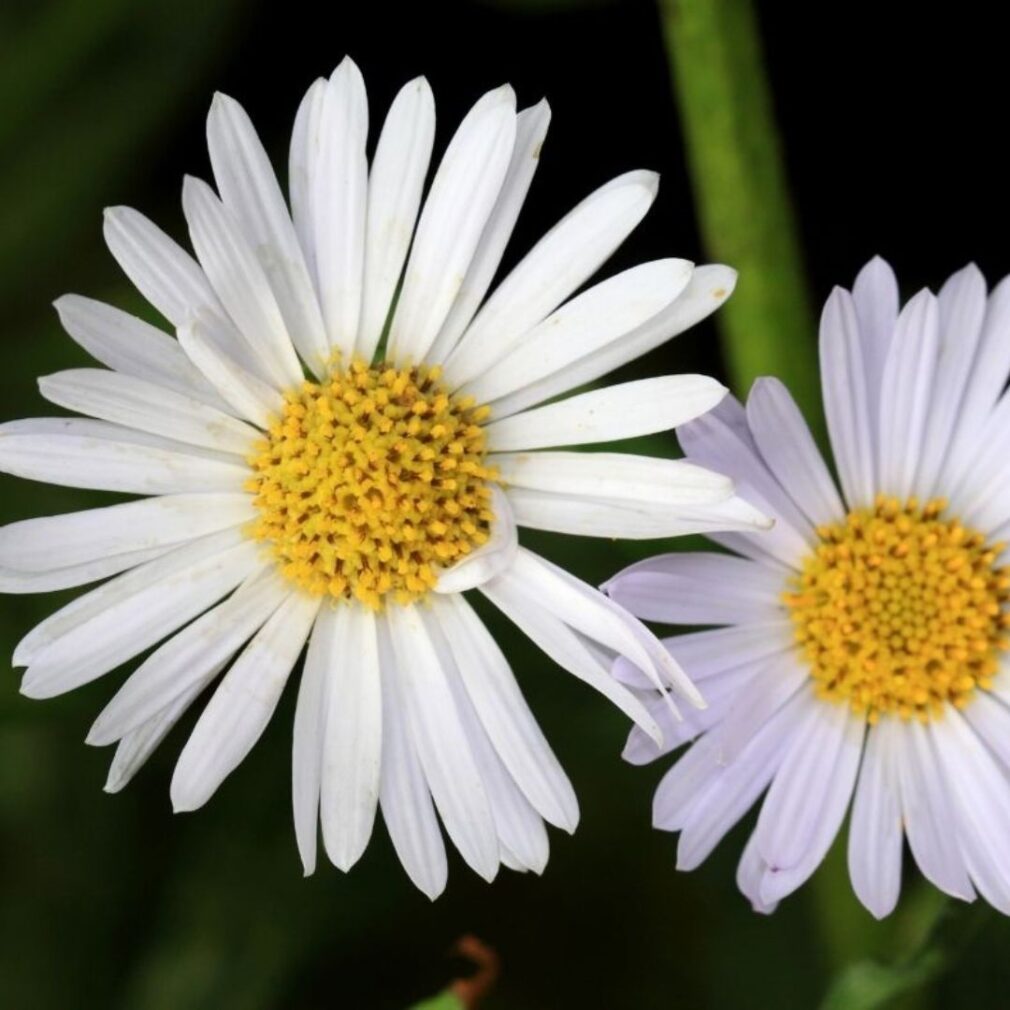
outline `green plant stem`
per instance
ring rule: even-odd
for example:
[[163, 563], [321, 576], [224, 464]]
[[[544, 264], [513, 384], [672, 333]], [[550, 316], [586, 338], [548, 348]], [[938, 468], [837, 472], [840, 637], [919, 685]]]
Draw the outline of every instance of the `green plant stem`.
[[812, 425], [821, 428], [815, 330], [794, 214], [789, 195], [758, 29], [751, 0], [660, 0], [660, 12], [675, 94], [680, 113], [702, 236], [708, 255], [737, 269], [741, 275], [735, 294], [716, 316], [731, 382], [739, 394], [744, 394], [756, 376], [774, 374], [787, 384]]
[[953, 901], [931, 894], [909, 903], [916, 913], [911, 920], [900, 921], [896, 939], [918, 936], [910, 951], [886, 965], [868, 958], [851, 964], [833, 980], [819, 1010], [875, 1010], [886, 1007], [907, 1009], [924, 1005], [916, 998], [927, 994], [927, 987], [953, 967], [962, 952], [993, 913], [984, 901], [978, 900], [973, 904]]

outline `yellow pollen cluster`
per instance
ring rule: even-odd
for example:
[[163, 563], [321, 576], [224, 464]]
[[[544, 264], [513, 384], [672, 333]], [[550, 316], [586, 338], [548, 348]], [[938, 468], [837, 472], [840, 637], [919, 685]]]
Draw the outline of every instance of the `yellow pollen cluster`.
[[946, 702], [963, 708], [977, 687], [987, 688], [997, 668], [997, 651], [1007, 649], [1010, 617], [1003, 608], [1010, 595], [1010, 569], [993, 567], [1003, 544], [986, 545], [984, 536], [965, 528], [955, 519], [940, 518], [946, 503], [938, 499], [921, 506], [915, 498], [904, 502], [880, 496], [873, 507], [853, 510], [844, 521], [818, 529], [820, 542], [783, 598], [795, 625], [796, 636], [822, 698], [848, 704], [872, 723], [883, 713], [926, 721], [940, 715]]
[[449, 566], [488, 540], [492, 515], [488, 482], [497, 475], [485, 465], [485, 435], [482, 426], [489, 408], [474, 406], [472, 399], [451, 397], [439, 384], [438, 368], [392, 368], [355, 362], [345, 369], [336, 368], [322, 384], [308, 381], [287, 394], [282, 414], [248, 460], [255, 474], [247, 484], [261, 515], [249, 530], [254, 538], [269, 542], [285, 577], [313, 595], [356, 600], [378, 610], [387, 597], [404, 604], [417, 599], [436, 583], [439, 568]]

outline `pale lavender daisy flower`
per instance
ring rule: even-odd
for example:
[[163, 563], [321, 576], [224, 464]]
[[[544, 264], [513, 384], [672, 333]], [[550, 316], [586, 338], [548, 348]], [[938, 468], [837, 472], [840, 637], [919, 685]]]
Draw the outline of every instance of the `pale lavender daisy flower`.
[[[895, 275], [877, 258], [860, 272], [852, 292], [836, 288], [824, 308], [820, 333], [821, 375], [828, 428], [839, 480], [835, 482], [789, 392], [773, 378], [756, 381], [745, 407], [731, 400], [678, 431], [688, 458], [734, 477], [742, 495], [777, 519], [772, 532], [711, 535], [732, 553], [672, 553], [631, 566], [605, 586], [611, 597], [645, 620], [713, 628], [666, 639], [672, 653], [696, 681], [709, 704], [677, 724], [654, 697], [649, 707], [666, 732], [662, 750], [635, 728], [624, 757], [641, 764], [693, 741], [658, 786], [652, 815], [656, 828], [680, 832], [677, 867], [695, 869], [735, 824], [760, 800], [760, 813], [739, 865], [738, 884], [757, 910], [768, 911], [807, 880], [827, 853], [849, 810], [848, 861], [854, 892], [875, 917], [886, 916], [898, 902], [904, 839], [924, 876], [946, 893], [969, 901], [977, 895], [1010, 914], [1010, 676], [1006, 664], [1008, 576], [1005, 545], [1010, 529], [1010, 279], [987, 296], [985, 280], [973, 265], [952, 276], [937, 295], [923, 290], [900, 309]], [[646, 686], [630, 662], [618, 661], [617, 674], [628, 683]]]

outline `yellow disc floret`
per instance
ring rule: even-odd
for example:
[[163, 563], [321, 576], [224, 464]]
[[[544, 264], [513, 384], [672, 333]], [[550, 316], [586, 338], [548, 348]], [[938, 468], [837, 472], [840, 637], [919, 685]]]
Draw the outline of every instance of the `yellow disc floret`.
[[404, 604], [417, 599], [435, 585], [439, 569], [453, 564], [487, 541], [492, 520], [489, 483], [496, 475], [485, 463], [485, 422], [489, 409], [475, 406], [472, 399], [451, 396], [440, 386], [438, 368], [397, 368], [353, 363], [346, 369], [337, 368], [321, 383], [308, 381], [286, 395], [283, 410], [249, 460], [254, 474], [248, 485], [261, 516], [250, 529], [254, 538], [269, 542], [284, 575], [308, 593], [340, 599], [355, 598], [376, 610], [387, 597]]
[[1010, 585], [1009, 569], [994, 566], [1003, 544], [986, 545], [985, 538], [953, 519], [941, 518], [946, 503], [938, 499], [921, 506], [914, 498], [903, 503], [893, 498], [878, 497], [875, 507], [852, 510], [843, 521], [818, 529], [820, 542], [783, 598], [794, 623], [797, 638], [821, 697], [847, 704], [873, 722], [883, 713], [925, 721], [940, 715], [946, 702], [962, 708], [977, 687], [987, 687], [997, 668], [997, 651], [1007, 649], [1008, 615], [1004, 611]]

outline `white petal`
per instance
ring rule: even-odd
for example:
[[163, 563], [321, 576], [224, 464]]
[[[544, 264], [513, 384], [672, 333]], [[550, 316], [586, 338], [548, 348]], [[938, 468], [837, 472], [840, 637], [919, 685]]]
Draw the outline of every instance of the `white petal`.
[[1002, 695], [980, 690], [974, 696], [969, 704], [960, 712], [974, 731], [1010, 773], [1010, 712]]
[[[1004, 389], [1010, 366], [1010, 278], [1005, 278], [991, 292], [969, 379], [965, 382], [964, 393], [957, 412], [956, 427], [950, 444], [948, 456], [951, 466], [950, 477], [955, 477], [972, 445], [977, 443], [982, 427]], [[946, 486], [949, 477], [946, 471], [941, 479], [941, 486]]]
[[545, 99], [535, 106], [522, 111], [517, 115], [515, 143], [509, 166], [497, 200], [485, 226], [462, 286], [428, 356], [429, 360], [442, 361], [455, 346], [472, 319], [490, 285], [511, 235], [537, 167], [551, 117], [550, 108]]
[[[70, 487], [121, 492], [144, 495], [157, 494], [220, 492], [240, 492], [249, 475], [248, 467], [240, 461], [226, 463], [193, 454], [139, 444], [133, 440], [66, 433], [29, 434], [7, 425], [0, 429], [0, 470], [23, 478]], [[67, 424], [64, 429], [70, 433], [76, 429]]]
[[11, 594], [46, 593], [75, 587], [106, 578], [147, 562], [171, 550], [173, 545], [163, 547], [122, 553], [83, 564], [55, 568], [42, 572], [27, 572], [0, 568], [0, 593]]
[[467, 114], [449, 145], [434, 178], [420, 218], [389, 335], [388, 358], [402, 363], [423, 360], [442, 326], [458, 294], [505, 179], [516, 137], [515, 94], [507, 85], [485, 94]]
[[204, 685], [199, 684], [182, 693], [168, 706], [153, 716], [147, 721], [125, 735], [118, 743], [103, 790], [114, 794], [121, 791], [131, 780], [197, 697]]
[[[406, 724], [407, 741], [416, 756], [419, 773], [430, 790], [449, 834], [468, 864], [487, 879], [493, 879], [498, 867], [498, 849], [493, 820], [480, 774], [464, 736], [450, 691], [447, 676], [429, 639], [420, 616], [415, 610], [396, 607], [385, 614], [395, 657], [390, 667], [391, 676], [395, 678], [395, 705]], [[412, 684], [419, 672], [421, 684]]]
[[[42, 647], [33, 655], [21, 685], [22, 694], [34, 698], [53, 697], [96, 679], [160, 641], [227, 594], [261, 564], [257, 545], [247, 542], [196, 562], [186, 569], [117, 601], [89, 619], [77, 624], [50, 644]], [[150, 563], [156, 566], [163, 558]]]
[[949, 795], [956, 811], [956, 822], [953, 828], [958, 837], [968, 870], [979, 893], [991, 904], [1005, 914], [1010, 914], [1010, 859], [1007, 854], [1006, 840], [1010, 833], [1010, 782], [1005, 771], [998, 766], [992, 756], [961, 715], [953, 707], [929, 727], [947, 783]]
[[293, 223], [311, 275], [315, 280], [317, 272], [314, 232], [315, 226], [314, 182], [318, 168], [317, 164], [322, 138], [322, 110], [329, 84], [325, 78], [318, 78], [312, 84], [301, 101], [295, 117], [289, 149], [288, 185]]
[[566, 303], [525, 335], [503, 357], [488, 361], [485, 369], [461, 387], [462, 392], [472, 396], [480, 403], [491, 403], [517, 392], [559, 373], [578, 361], [626, 335], [656, 315], [677, 297], [689, 281], [694, 266], [689, 261], [669, 259], [639, 265], [595, 285]]
[[357, 66], [350, 58], [345, 58], [333, 73], [327, 85], [319, 112], [316, 156], [309, 159], [310, 212], [317, 285], [331, 348], [348, 357], [354, 352], [361, 310], [368, 175], [365, 148], [368, 130], [368, 107], [364, 82]]
[[101, 302], [75, 295], [64, 295], [53, 302], [66, 332], [95, 359], [118, 372], [151, 382], [197, 399], [216, 408], [224, 407], [224, 402], [200, 372], [188, 359], [177, 341], [157, 328], [134, 316]]
[[107, 244], [120, 266], [144, 297], [174, 326], [180, 327], [198, 318], [205, 327], [209, 337], [220, 349], [248, 368], [252, 360], [248, 347], [230, 319], [206, 275], [194, 259], [147, 218], [131, 208], [115, 207], [105, 210], [104, 233]]
[[[183, 207], [194, 248], [206, 274], [226, 309], [245, 339], [258, 365], [255, 372], [280, 389], [301, 383], [303, 373], [269, 281], [239, 225], [206, 183], [188, 175], [183, 187]], [[188, 318], [178, 325], [189, 324], [192, 319]]]
[[580, 815], [574, 790], [526, 704], [505, 657], [479, 618], [461, 596], [432, 599], [432, 612], [441, 624], [470, 699], [488, 736], [506, 768], [534, 808], [549, 822], [570, 832], [575, 830]]
[[565, 494], [511, 487], [507, 493], [519, 526], [571, 534], [621, 539], [649, 539], [733, 529], [768, 530], [772, 520], [739, 497], [729, 497], [713, 504], [671, 506], [667, 503], [637, 502], [626, 499], [589, 497], [581, 494]]
[[377, 623], [383, 703], [382, 712], [383, 739], [380, 785], [380, 805], [393, 846], [411, 880], [433, 901], [444, 889], [447, 875], [446, 852], [430, 794], [408, 730], [388, 627], [384, 618]]
[[[522, 585], [531, 604], [541, 607], [573, 629], [617, 654], [625, 656], [650, 678], [653, 688], [663, 690], [675, 682], [680, 691], [701, 707], [700, 695], [657, 641], [655, 650], [648, 649], [639, 633], [643, 628], [633, 616], [595, 589], [525, 548], [520, 548], [509, 574]], [[661, 669], [654, 661], [653, 655], [668, 661]]]
[[885, 717], [881, 722], [869, 729], [859, 780], [854, 799], [848, 838], [848, 865], [854, 891], [859, 899], [877, 919], [885, 918], [895, 907], [900, 893], [903, 834], [897, 779], [891, 752], [893, 741], [893, 719]]
[[611, 597], [640, 618], [664, 623], [710, 625], [773, 621], [783, 616], [780, 598], [785, 587], [779, 574], [755, 562], [723, 554], [685, 552], [659, 556], [630, 567], [610, 580], [605, 587]]
[[32, 629], [15, 648], [12, 662], [13, 666], [27, 666], [41, 650], [56, 640], [110, 607], [115, 606], [134, 595], [188, 570], [193, 564], [213, 555], [228, 551], [244, 542], [242, 534], [233, 529], [201, 538], [196, 541], [172, 548], [152, 560], [137, 566], [104, 584], [73, 600]]
[[489, 448], [497, 452], [597, 443], [637, 437], [668, 430], [688, 421], [713, 408], [725, 396], [726, 388], [714, 379], [700, 375], [678, 375], [639, 380], [594, 390], [492, 422], [485, 427]]
[[330, 680], [330, 647], [332, 643], [331, 631], [337, 610], [329, 605], [322, 605], [312, 630], [299, 684], [293, 730], [292, 761], [292, 805], [296, 841], [305, 876], [313, 874], [316, 868], [319, 826], [321, 778]]
[[419, 612], [414, 606], [392, 606], [385, 612], [396, 660], [394, 674], [418, 758], [434, 800], [447, 832], [468, 865], [488, 881], [495, 877], [499, 863], [497, 839], [493, 819], [481, 776], [466, 739], [444, 670]]
[[88, 734], [87, 743], [102, 747], [133, 732], [173, 704], [180, 694], [203, 689], [263, 625], [291, 593], [290, 586], [273, 571], [256, 571], [231, 596], [198, 618], [159, 647], [129, 677], [99, 715]]
[[447, 380], [458, 385], [474, 378], [505, 354], [526, 333], [542, 321], [597, 271], [645, 216], [658, 191], [658, 176], [653, 172], [633, 171], [614, 179], [592, 193], [556, 224], [505, 278], [484, 305], [445, 364]]
[[948, 278], [938, 296], [938, 302], [941, 349], [934, 379], [934, 385], [914, 488], [916, 495], [927, 500], [938, 493], [938, 477], [942, 470], [949, 478], [965, 457], [951, 460], [949, 451], [981, 334], [986, 308], [986, 283], [979, 269], [972, 264]]
[[526, 488], [550, 493], [670, 506], [687, 505], [705, 505], [725, 500], [732, 495], [732, 483], [728, 478], [683, 461], [616, 453], [594, 453], [545, 451], [533, 453], [510, 453], [492, 454], [488, 459], [499, 471], [501, 481], [509, 488]]
[[729, 268], [717, 265], [706, 265], [695, 268], [688, 285], [677, 299], [631, 332], [620, 334], [616, 339], [572, 362], [569, 366], [496, 401], [494, 407], [496, 417], [505, 417], [589, 383], [652, 350], [714, 312], [730, 295], [736, 283], [736, 273]]
[[273, 418], [279, 415], [283, 407], [283, 398], [277, 390], [244, 368], [221, 351], [209, 338], [199, 322], [179, 328], [178, 334], [179, 342], [188, 357], [225, 401], [237, 414], [264, 429], [269, 427]]
[[843, 518], [846, 512], [823, 458], [799, 409], [786, 387], [776, 378], [760, 378], [753, 385], [747, 401], [747, 419], [753, 436], [763, 459], [779, 482], [789, 488], [789, 493], [814, 526], [833, 523]]
[[500, 858], [504, 863], [506, 855], [516, 861], [518, 869], [531, 869], [538, 874], [543, 871], [549, 855], [548, 837], [543, 822], [512, 778], [490, 741], [464, 688], [454, 655], [447, 640], [443, 624], [431, 610], [425, 610], [423, 617], [448, 679], [458, 714], [486, 791], [500, 845]]
[[879, 487], [885, 493], [905, 499], [912, 493], [916, 471], [918, 467], [932, 398], [934, 376], [939, 352], [939, 317], [935, 295], [925, 289], [905, 306], [899, 317], [884, 369], [880, 402]]
[[551, 613], [535, 605], [527, 596], [525, 583], [507, 571], [479, 587], [480, 591], [561, 667], [588, 684], [606, 697], [646, 732], [657, 744], [661, 744], [661, 734], [655, 721], [638, 698], [611, 677], [608, 669], [602, 665], [575, 633]]
[[956, 831], [951, 828], [956, 824], [954, 807], [927, 730], [915, 720], [895, 726], [892, 744], [892, 755], [897, 767], [903, 822], [913, 856], [924, 876], [945, 893], [971, 901], [974, 895], [963, 857], [958, 847]]
[[93, 562], [112, 555], [139, 552], [172, 545], [245, 523], [255, 518], [256, 513], [249, 496], [244, 494], [171, 495], [61, 515], [24, 520], [0, 528], [0, 564], [24, 571], [41, 572]]
[[880, 400], [885, 388], [883, 382], [884, 368], [899, 312], [899, 295], [897, 281], [891, 266], [877, 255], [861, 269], [852, 288], [852, 300], [856, 313], [861, 339], [862, 357], [866, 378], [867, 404], [871, 419], [871, 430], [875, 437], [879, 432]]
[[405, 84], [391, 105], [379, 138], [368, 181], [368, 204], [364, 252], [364, 273], [361, 318], [355, 352], [366, 361], [372, 360], [389, 315], [414, 231], [432, 150], [435, 126], [435, 105], [430, 86], [422, 76]]
[[74, 369], [39, 378], [39, 387], [43, 396], [51, 402], [87, 415], [199, 446], [244, 456], [248, 454], [260, 432], [243, 422], [192, 397], [134, 377], [102, 369]]
[[319, 599], [293, 592], [266, 622], [228, 671], [201, 715], [181, 754], [172, 779], [170, 793], [174, 812], [192, 811], [206, 803], [227, 776], [240, 764], [259, 738], [272, 716], [291, 671], [305, 643], [320, 605]]
[[825, 305], [820, 322], [820, 350], [822, 389], [829, 434], [840, 481], [845, 498], [850, 508], [871, 505], [875, 496], [873, 443], [866, 375], [858, 319], [851, 295], [836, 287]]
[[325, 732], [322, 755], [320, 804], [323, 838], [329, 858], [342, 870], [348, 870], [363, 853], [371, 836], [379, 794], [382, 746], [382, 703], [376, 619], [370, 610], [355, 604], [338, 604], [321, 617], [319, 649], [327, 681], [324, 718]]
[[488, 541], [451, 567], [441, 572], [434, 590], [441, 594], [453, 594], [476, 588], [512, 564], [518, 548], [518, 538], [517, 529], [508, 498], [497, 484], [492, 484], [490, 506], [495, 518]]
[[223, 202], [237, 221], [267, 277], [288, 330], [302, 357], [318, 375], [328, 358], [329, 350], [321, 314], [307, 266], [279, 185], [267, 155], [246, 112], [233, 98], [216, 93], [207, 121], [207, 139], [215, 180]]

